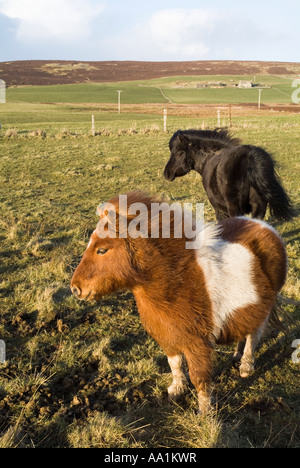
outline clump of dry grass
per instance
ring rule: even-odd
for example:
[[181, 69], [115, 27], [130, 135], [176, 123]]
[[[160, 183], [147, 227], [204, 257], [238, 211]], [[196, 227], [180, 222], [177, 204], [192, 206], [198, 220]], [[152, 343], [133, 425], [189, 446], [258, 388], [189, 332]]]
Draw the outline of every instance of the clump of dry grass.
[[7, 138], [8, 138], [12, 139], [17, 138], [18, 134], [18, 130], [15, 128], [11, 128], [7, 129], [4, 136]]
[[220, 438], [222, 429], [222, 425], [218, 417], [217, 412], [210, 414], [201, 416], [192, 410], [185, 411], [181, 410], [173, 413], [171, 417], [172, 421], [167, 421], [170, 423], [176, 428], [176, 434], [174, 437], [182, 446], [194, 448], [212, 448], [220, 447]]
[[139, 133], [139, 132], [136, 127], [137, 126], [132, 126], [126, 129], [119, 129], [118, 132], [118, 136], [127, 135], [135, 135]]
[[58, 140], [60, 140], [68, 137], [71, 136], [71, 132], [66, 128], [63, 128], [62, 130], [55, 134], [55, 138]]
[[47, 135], [46, 132], [45, 132], [41, 129], [36, 129], [38, 130], [34, 130], [28, 133], [28, 136], [33, 137], [37, 137], [45, 139]]
[[109, 171], [113, 170], [116, 166], [114, 166], [111, 164], [100, 164], [96, 169], [96, 170], [101, 171]]
[[130, 425], [124, 426], [120, 420], [114, 417], [110, 417], [107, 413], [103, 412], [104, 413], [95, 412], [83, 422], [78, 424], [77, 422], [71, 425], [68, 432], [68, 439], [69, 443], [72, 448], [141, 448], [142, 446], [138, 443], [137, 443], [132, 435], [137, 429], [133, 429]]
[[36, 294], [35, 308], [38, 312], [38, 322], [42, 325], [50, 322], [55, 319], [60, 309], [61, 303], [67, 295], [67, 290], [64, 283], [55, 283], [48, 286], [38, 288]]
[[17, 424], [14, 426], [9, 427], [5, 433], [1, 436], [0, 437], [0, 449], [11, 448], [17, 448], [20, 444], [20, 433], [19, 424]]
[[16, 247], [20, 247], [22, 237], [26, 234], [27, 228], [26, 224], [22, 218], [17, 218], [13, 213], [9, 213], [6, 217], [0, 217], [0, 229], [5, 236], [8, 242], [12, 244]]
[[147, 134], [158, 133], [162, 131], [159, 125], [155, 124], [153, 124], [151, 125], [141, 129], [139, 133], [143, 134]]
[[101, 129], [95, 134], [98, 135], [107, 136], [111, 136], [112, 132], [108, 127], [105, 127]]

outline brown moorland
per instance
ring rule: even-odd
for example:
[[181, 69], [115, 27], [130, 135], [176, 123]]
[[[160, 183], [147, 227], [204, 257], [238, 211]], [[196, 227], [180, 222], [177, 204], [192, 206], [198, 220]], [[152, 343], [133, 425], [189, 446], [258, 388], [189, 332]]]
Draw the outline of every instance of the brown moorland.
[[216, 75], [265, 75], [263, 74], [290, 76], [300, 74], [300, 63], [286, 62], [233, 61], [199, 61], [177, 62], [154, 62], [120, 61], [87, 62], [73, 61], [52, 61], [39, 60], [35, 61], [0, 62], [0, 76], [9, 86], [71, 84], [87, 82], [110, 82], [127, 81], [160, 78], [169, 76]]

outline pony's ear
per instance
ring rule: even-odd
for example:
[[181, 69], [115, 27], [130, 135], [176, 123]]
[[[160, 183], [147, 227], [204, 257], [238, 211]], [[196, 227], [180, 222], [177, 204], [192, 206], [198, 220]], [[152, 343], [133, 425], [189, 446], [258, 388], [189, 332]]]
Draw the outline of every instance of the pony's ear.
[[189, 145], [188, 144], [188, 140], [181, 131], [178, 134], [178, 138], [181, 144], [183, 144], [185, 146]]

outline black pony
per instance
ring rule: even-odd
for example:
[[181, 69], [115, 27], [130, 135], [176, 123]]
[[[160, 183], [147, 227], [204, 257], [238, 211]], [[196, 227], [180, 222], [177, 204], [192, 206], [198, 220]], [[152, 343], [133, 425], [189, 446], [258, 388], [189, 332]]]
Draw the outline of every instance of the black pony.
[[199, 172], [203, 180], [203, 185], [209, 200], [214, 208], [218, 220], [228, 217], [239, 216], [252, 213], [252, 217], [263, 219], [269, 203], [271, 215], [280, 220], [289, 220], [292, 216], [292, 210], [290, 201], [275, 172], [275, 163], [271, 156], [262, 148], [250, 145], [242, 145], [240, 140], [231, 137], [227, 130], [221, 129], [214, 130], [178, 130], [172, 137], [169, 144], [171, 153], [171, 157], [164, 170], [164, 175], [167, 180], [172, 181], [177, 177], [183, 176], [192, 170]]

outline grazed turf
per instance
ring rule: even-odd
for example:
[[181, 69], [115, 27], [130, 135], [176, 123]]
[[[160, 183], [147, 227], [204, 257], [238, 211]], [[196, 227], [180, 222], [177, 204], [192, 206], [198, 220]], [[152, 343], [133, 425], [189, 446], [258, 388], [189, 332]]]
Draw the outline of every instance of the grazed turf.
[[[14, 105], [10, 104], [2, 114], [3, 129], [0, 136], [1, 270], [0, 287], [0, 339], [5, 340], [7, 348], [7, 362], [0, 366], [0, 446], [51, 447], [299, 447], [299, 365], [292, 361], [292, 342], [300, 337], [300, 311], [292, 306], [287, 307], [297, 322], [286, 335], [270, 329], [257, 354], [257, 370], [249, 379], [241, 380], [236, 369], [231, 364], [231, 348], [216, 349], [214, 379], [218, 404], [214, 415], [204, 418], [198, 417], [195, 391], [191, 385], [185, 398], [177, 406], [167, 401], [166, 390], [170, 377], [166, 357], [153, 340], [147, 336], [140, 323], [133, 297], [128, 291], [106, 298], [99, 304], [78, 303], [69, 293], [69, 281], [97, 221], [95, 211], [98, 204], [119, 193], [139, 189], [166, 195], [175, 200], [205, 203], [206, 220], [214, 220], [214, 212], [206, 200], [199, 175], [194, 172], [170, 184], [163, 179], [162, 171], [169, 155], [168, 141], [174, 129], [202, 126], [202, 119], [172, 117], [169, 121], [169, 134], [161, 132], [161, 116], [154, 115], [102, 113], [98, 115], [97, 128], [102, 133], [94, 138], [90, 136], [90, 111], [66, 107]], [[278, 224], [268, 219], [285, 238], [289, 259], [289, 272], [284, 294], [299, 300], [300, 205], [299, 190], [299, 119], [295, 115], [270, 115], [235, 118], [232, 132], [247, 143], [260, 145], [272, 152], [278, 162], [281, 178], [295, 205], [298, 217], [288, 223]], [[30, 132], [38, 127], [46, 132], [46, 136], [30, 136]], [[9, 128], [17, 129], [10, 137], [3, 136]], [[206, 125], [214, 125], [215, 119], [206, 119]]]

